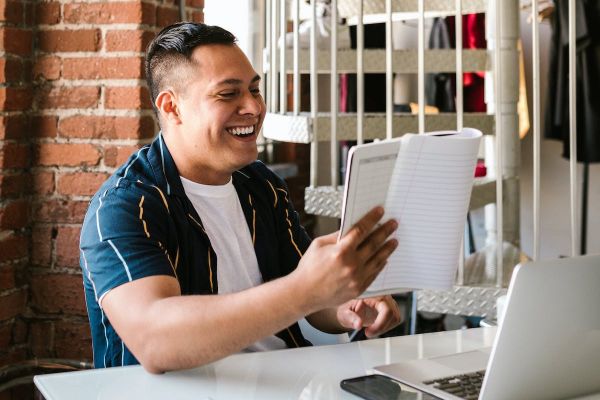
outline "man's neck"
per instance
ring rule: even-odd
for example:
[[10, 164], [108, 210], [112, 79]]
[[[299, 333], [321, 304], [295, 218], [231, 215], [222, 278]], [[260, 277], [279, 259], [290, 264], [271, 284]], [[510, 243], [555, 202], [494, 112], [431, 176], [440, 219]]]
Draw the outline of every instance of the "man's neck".
[[174, 138], [175, 134], [166, 134], [163, 130], [163, 138], [166, 145], [176, 166], [180, 176], [194, 182], [206, 185], [223, 185], [230, 181], [234, 171], [217, 171], [208, 164], [196, 159], [187, 156], [186, 149], [181, 149], [179, 144]]

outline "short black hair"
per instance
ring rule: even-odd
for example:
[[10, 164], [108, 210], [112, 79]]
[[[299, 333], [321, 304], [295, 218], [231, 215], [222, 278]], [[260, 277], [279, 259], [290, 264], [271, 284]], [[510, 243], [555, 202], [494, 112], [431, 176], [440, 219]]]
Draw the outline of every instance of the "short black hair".
[[233, 45], [237, 40], [233, 34], [221, 27], [191, 22], [180, 22], [164, 28], [158, 34], [149, 44], [147, 48], [145, 62], [145, 73], [152, 100], [153, 108], [157, 96], [162, 89], [165, 78], [178, 64], [187, 64], [192, 62], [191, 56], [195, 47], [211, 44], [224, 44]]

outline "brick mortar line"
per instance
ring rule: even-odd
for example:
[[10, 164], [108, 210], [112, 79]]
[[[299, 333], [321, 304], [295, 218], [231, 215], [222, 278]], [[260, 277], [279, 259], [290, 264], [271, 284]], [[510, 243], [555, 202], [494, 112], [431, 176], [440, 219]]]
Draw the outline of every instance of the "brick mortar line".
[[28, 88], [33, 88], [33, 85], [29, 82], [21, 80], [20, 81], [12, 82], [1, 82], [0, 84], [0, 88]]
[[[112, 174], [120, 166], [114, 167], [109, 167], [104, 164], [98, 164], [100, 165], [82, 167], [66, 166], [54, 166], [54, 165], [42, 167], [47, 169], [39, 170], [36, 172], [53, 172], [55, 179], [55, 187], [57, 182], [56, 179], [61, 176], [70, 174], [85, 173], [103, 173]], [[61, 197], [61, 201], [63, 196], [75, 196], [73, 195], [67, 195], [57, 194], [56, 191], [49, 194], [37, 195], [38, 197], [42, 195], [45, 199], [57, 197], [55, 196]], [[79, 195], [85, 197], [92, 197], [92, 195]]]
[[[62, 195], [68, 197], [68, 200], [80, 202], [89, 202], [93, 196], [93, 195], [86, 196], [80, 195]], [[79, 226], [81, 225], [80, 223]]]
[[[29, 256], [28, 256], [16, 259], [7, 261], [0, 263], [0, 268], [3, 268], [7, 266], [15, 266], [22, 265], [25, 263], [29, 264]], [[5, 202], [0, 202], [0, 204], [3, 204], [7, 202]], [[14, 231], [9, 231], [12, 232]], [[27, 267], [22, 267], [25, 268]]]
[[[153, 109], [145, 109], [141, 110], [137, 109], [103, 109], [99, 108], [88, 109], [66, 108], [46, 108], [34, 110], [32, 116], [55, 116], [59, 117], [84, 116], [97, 116], [120, 117], [148, 117], [146, 116], [154, 117], [153, 119], [157, 121]], [[20, 115], [19, 113], [14, 115]]]
[[[104, 115], [109, 116], [155, 116], [153, 109], [126, 108], [116, 109], [108, 108], [110, 109], [102, 109], [98, 108], [81, 109], [73, 108], [45, 108], [34, 110], [33, 115], [56, 116], [70, 116], [74, 115], [91, 116], [100, 116]], [[19, 115], [20, 114], [14, 114], [10, 116]]]
[[81, 271], [74, 268], [63, 267], [56, 269], [48, 269], [48, 267], [38, 266], [33, 266], [29, 269], [33, 272], [50, 272], [52, 273], [39, 274], [42, 275], [77, 275], [81, 276], [82, 275]]
[[59, 322], [77, 322], [81, 321], [81, 322], [85, 321], [89, 323], [88, 316], [82, 316], [75, 314], [60, 314], [38, 313], [34, 314], [29, 314], [25, 317], [31, 321], [52, 323]]
[[139, 144], [148, 141], [148, 143], [152, 141], [152, 138], [146, 139], [114, 139], [92, 138], [74, 138], [57, 137], [53, 138], [40, 138], [31, 144], [37, 145], [42, 144], [87, 144], [99, 146], [110, 145], [119, 145], [126, 146]]
[[0, 57], [2, 57], [5, 59], [15, 60], [30, 61], [35, 57], [31, 54], [27, 56], [23, 56], [2, 50], [0, 52]]
[[112, 23], [108, 22], [104, 23], [74, 23], [61, 21], [61, 22], [53, 24], [41, 24], [37, 25], [38, 29], [38, 32], [44, 31], [67, 30], [71, 30], [75, 31], [96, 29], [108, 31], [111, 30], [129, 30], [136, 31], [141, 28], [145, 30], [147, 26], [150, 30], [160, 30], [160, 28], [153, 25], [138, 23], [140, 22], [126, 22]]
[[61, 59], [61, 61], [67, 59], [101, 58], [111, 59], [112, 58], [121, 58], [125, 57], [132, 58], [137, 57], [141, 58], [145, 56], [145, 51], [135, 51], [131, 50], [127, 51], [111, 51], [103, 49], [95, 52], [87, 51], [59, 52], [39, 52], [41, 56], [53, 55]]
[[[40, 204], [52, 201], [60, 201], [83, 202], [89, 202], [93, 196], [77, 196], [77, 199], [69, 197], [65, 199], [65, 196], [55, 195], [44, 197], [43, 201], [39, 201], [31, 204], [37, 205], [35, 204]], [[52, 226], [58, 226], [58, 225], [62, 226], [64, 223], [56, 222], [51, 222]], [[81, 226], [83, 223], [71, 223], [75, 226]]]
[[81, 227], [81, 223], [60, 223], [52, 222], [54, 223], [43, 222], [39, 222], [35, 224], [33, 224], [37, 227], [49, 228], [54, 227], [65, 227], [76, 228]]
[[110, 51], [106, 50], [90, 51], [67, 51], [45, 52], [37, 50], [36, 53], [38, 57], [37, 58], [43, 57], [47, 57], [51, 55], [59, 58], [62, 60], [66, 59], [91, 58], [91, 57], [98, 58], [102, 57], [107, 58], [114, 58], [123, 57], [124, 53], [128, 57], [142, 57], [146, 53], [142, 51]]
[[[13, 321], [11, 321], [17, 317], [13, 317], [13, 318], [7, 320], [1, 321], [0, 322], [0, 327], [8, 327], [6, 326], [11, 325], [15, 322]], [[3, 349], [0, 350], [0, 352], [5, 351], [7, 350], [3, 348]]]
[[[152, 109], [137, 110], [135, 109], [108, 109], [104, 110], [98, 109], [78, 109], [74, 108], [64, 109], [47, 109], [38, 109], [32, 116], [55, 116], [60, 117], [85, 116], [128, 117], [144, 117], [149, 116], [154, 117], [155, 115]], [[14, 115], [20, 115], [19, 113]]]
[[146, 87], [144, 79], [138, 78], [129, 78], [119, 79], [115, 78], [99, 79], [70, 79], [60, 78], [60, 79], [49, 81], [45, 81], [44, 84], [37, 84], [36, 89], [42, 90], [48, 88], [52, 89], [56, 87], [61, 88], [86, 87], [126, 87], [141, 88]]
[[23, 290], [24, 289], [26, 289], [28, 285], [23, 285], [23, 286], [12, 288], [5, 289], [1, 291], [0, 292], [0, 297], [8, 296]]
[[[63, 7], [61, 22], [49, 24], [37, 24], [38, 31], [63, 30], [77, 30], [100, 29], [104, 29], [108, 30], [115, 29], [136, 29], [141, 28], [145, 30], [155, 31], [158, 32], [163, 28], [155, 24], [142, 23], [138, 22], [118, 22], [114, 23], [108, 22], [64, 22], [64, 9]], [[179, 10], [178, 5], [170, 5], [162, 3], [146, 3], [167, 9], [168, 10]], [[204, 13], [204, 7], [185, 6], [186, 13], [192, 14], [195, 12], [199, 12]], [[22, 25], [17, 26], [32, 29], [32, 26]], [[110, 4], [101, 0], [98, 4]], [[93, 4], [92, 2], [88, 1], [80, 4]], [[64, 6], [66, 4], [73, 4], [70, 2], [60, 3]]]
[[[4, 230], [0, 231], [0, 240], [3, 240], [9, 237], [13, 236], [13, 232], [11, 231]], [[4, 263], [5, 262], [1, 263], [4, 264]]]
[[[81, 173], [106, 173], [110, 174], [115, 171], [119, 167], [109, 167], [102, 163], [91, 166], [61, 166], [51, 165], [40, 167], [38, 168], [43, 168], [36, 171], [38, 173], [46, 172], [47, 173], [54, 173], [56, 178], [63, 175]], [[53, 197], [55, 192], [48, 194], [36, 195], [39, 196], [44, 196], [44, 198]], [[62, 196], [73, 196], [71, 195], [59, 195]], [[57, 183], [55, 178], [55, 184]]]
[[0, 110], [0, 117], [6, 117], [19, 116], [23, 116], [24, 112], [21, 110], [22, 111], [17, 110], [13, 111], [6, 111], [2, 110], [1, 112]]

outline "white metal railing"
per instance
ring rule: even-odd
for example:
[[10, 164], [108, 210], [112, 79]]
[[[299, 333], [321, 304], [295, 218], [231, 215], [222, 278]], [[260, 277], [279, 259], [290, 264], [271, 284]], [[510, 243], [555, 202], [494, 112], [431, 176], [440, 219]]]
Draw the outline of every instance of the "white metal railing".
[[540, 166], [541, 162], [540, 158], [541, 146], [540, 115], [540, 68], [539, 59], [540, 55], [539, 36], [538, 5], [539, 0], [533, 0], [532, 5], [532, 49], [533, 109], [533, 191], [533, 212], [534, 216], [533, 225], [533, 252], [532, 256], [533, 260], [538, 260], [540, 253], [540, 244], [539, 240], [540, 230], [540, 221], [539, 217], [540, 213]]
[[357, 143], [362, 144], [364, 140], [364, 70], [363, 66], [364, 58], [364, 33], [363, 12], [364, 10], [362, 1], [359, 2], [358, 21], [356, 28], [357, 44], [357, 76], [356, 74], [357, 87]]
[[[310, 33], [310, 103], [313, 128], [315, 131], [318, 129], [317, 125], [318, 99], [318, 81], [316, 56], [317, 52], [316, 31], [317, 27], [316, 12], [316, 6], [317, 0], [311, 0], [311, 15], [312, 23]], [[310, 184], [313, 188], [317, 186], [318, 142], [316, 135], [313, 135], [310, 151]]]
[[578, 254], [577, 245], [578, 241], [577, 212], [576, 203], [577, 205], [577, 171], [576, 167], [577, 155], [577, 147], [576, 143], [577, 133], [576, 116], [577, 114], [576, 105], [576, 21], [575, 0], [569, 0], [568, 7], [569, 22], [568, 26], [569, 46], [569, 55], [568, 59], [569, 69], [569, 110], [570, 132], [570, 194], [571, 216], [571, 252], [573, 257]]
[[[456, 73], [455, 77], [456, 83], [456, 99], [455, 103], [456, 111], [456, 127], [457, 131], [462, 130], [464, 120], [463, 115], [464, 111], [463, 92], [464, 92], [463, 83], [462, 40], [463, 35], [462, 22], [462, 0], [456, 0], [455, 5], [456, 9], [455, 18], [455, 34], [456, 64]], [[464, 274], [465, 262], [464, 245], [461, 243], [461, 250], [459, 256], [459, 263], [456, 283], [459, 285], [464, 285]]]
[[[339, 97], [338, 93], [339, 77], [337, 69], [337, 52], [331, 51], [330, 94], [331, 131], [330, 148], [330, 177], [332, 188], [337, 188], [339, 182], [337, 128], [337, 124], [339, 105]], [[337, 49], [337, 27], [338, 23], [337, 8], [337, 0], [332, 0], [331, 7], [331, 38], [330, 49]]]
[[300, 89], [299, 66], [299, 24], [300, 4], [300, 0], [294, 0], [294, 5], [293, 34], [293, 86], [294, 90], [293, 99], [293, 109], [294, 115], [298, 115], [300, 110]]
[[496, 163], [496, 258], [496, 282], [497, 286], [501, 287], [503, 282], [503, 244], [504, 240], [503, 229], [504, 214], [503, 179], [504, 172], [503, 165], [503, 148], [502, 105], [502, 94], [503, 88], [502, 83], [502, 25], [503, 21], [502, 17], [503, 9], [501, 0], [495, 0], [495, 14], [496, 20], [495, 24], [494, 53], [494, 90], [495, 100], [494, 104], [496, 123], [495, 135]]
[[[518, 200], [503, 199], [517, 192], [510, 185], [518, 185], [518, 180], [510, 181], [515, 175], [519, 162], [513, 151], [519, 145], [516, 109], [516, 86], [509, 83], [518, 75], [511, 72], [517, 71], [516, 40], [518, 36], [519, 16], [517, 0], [490, 0], [488, 11], [494, 13], [488, 44], [493, 50], [493, 98], [487, 98], [495, 116], [495, 149], [491, 157], [494, 161], [489, 166], [496, 179], [495, 196], [495, 241], [493, 261], [495, 265], [495, 285], [499, 288], [505, 286], [504, 265], [504, 241], [515, 241], [514, 234], [505, 234], [505, 220], [518, 219]], [[287, 100], [288, 82], [286, 58], [287, 11], [285, 1], [266, 0], [266, 45], [269, 59], [266, 86], [269, 113], [287, 114]], [[533, 260], [540, 258], [540, 145], [541, 141], [540, 122], [541, 105], [540, 98], [540, 40], [537, 14], [539, 0], [532, 0], [533, 116], [533, 250]], [[330, 70], [330, 102], [330, 183], [335, 191], [339, 183], [339, 121], [338, 14], [338, 4], [344, 0], [331, 0]], [[575, 0], [569, 0], [569, 71], [571, 246], [573, 255], [577, 254], [578, 237], [577, 232], [576, 120], [575, 51]], [[319, 106], [317, 22], [317, 0], [310, 0], [311, 25], [309, 46], [310, 62], [310, 127], [311, 131], [310, 172], [310, 187], [316, 187], [319, 160], [317, 127]], [[356, 142], [364, 142], [365, 111], [364, 22], [367, 16], [363, 15], [363, 0], [356, 0], [357, 9], [354, 20], [356, 24]], [[385, 138], [394, 137], [392, 21], [400, 18], [393, 11], [394, 1], [380, 0], [385, 7], [386, 42], [385, 49], [386, 100], [385, 113]], [[456, 60], [456, 129], [463, 129], [465, 115], [464, 108], [463, 75], [462, 14], [469, 6], [466, 0], [454, 0], [454, 11], [447, 14], [455, 15]], [[424, 0], [417, 0], [418, 39], [417, 55], [418, 132], [423, 133], [427, 129], [425, 115], [425, 28], [426, 6]], [[299, 28], [300, 24], [300, 0], [292, 0], [289, 14], [293, 22], [292, 80], [293, 84], [293, 107], [291, 115], [300, 116]], [[464, 257], [461, 253], [457, 278], [457, 285], [465, 284]]]

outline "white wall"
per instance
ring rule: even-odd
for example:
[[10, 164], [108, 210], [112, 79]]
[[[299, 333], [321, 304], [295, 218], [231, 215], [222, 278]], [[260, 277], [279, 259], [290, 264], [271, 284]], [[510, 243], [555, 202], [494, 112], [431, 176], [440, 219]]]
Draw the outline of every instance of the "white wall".
[[252, 62], [254, 49], [253, 40], [254, 30], [260, 26], [257, 22], [259, 21], [254, 14], [252, 0], [206, 0], [204, 10], [205, 23], [211, 25], [218, 25], [234, 34], [238, 39], [238, 45], [245, 53]]

